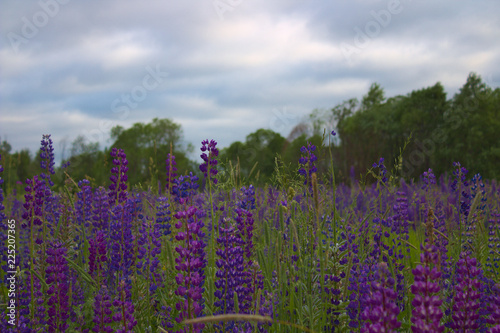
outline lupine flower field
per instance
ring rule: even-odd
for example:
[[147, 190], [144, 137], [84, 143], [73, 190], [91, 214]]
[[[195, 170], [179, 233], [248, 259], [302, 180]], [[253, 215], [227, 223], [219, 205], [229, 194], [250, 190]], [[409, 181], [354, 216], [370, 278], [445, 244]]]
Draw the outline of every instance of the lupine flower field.
[[111, 151], [108, 184], [94, 186], [87, 180], [68, 178], [63, 190], [53, 190], [54, 152], [51, 137], [42, 137], [40, 172], [25, 181], [23, 191], [4, 193], [0, 190], [2, 309], [1, 332], [393, 332], [500, 332], [500, 199], [500, 184], [468, 173], [467, 166], [450, 160], [450, 174], [437, 179], [430, 168], [417, 181], [408, 183], [386, 168], [383, 157], [365, 168], [375, 181], [336, 185], [334, 172], [318, 172], [317, 146], [309, 144], [297, 152], [301, 157], [293, 175], [277, 170], [279, 185], [260, 187], [239, 183], [228, 169], [222, 172], [216, 140], [201, 141], [200, 180], [194, 173], [178, 175], [174, 154], [166, 155], [163, 176], [167, 184], [156, 191], [132, 189], [128, 183], [127, 151], [115, 148]]

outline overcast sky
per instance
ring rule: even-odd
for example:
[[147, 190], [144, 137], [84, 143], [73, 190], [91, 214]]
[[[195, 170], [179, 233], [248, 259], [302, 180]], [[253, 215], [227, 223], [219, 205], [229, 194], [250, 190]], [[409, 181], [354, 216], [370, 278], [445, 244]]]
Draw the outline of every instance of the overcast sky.
[[383, 0], [183, 0], [143, 1], [117, 0], [42, 0], [38, 1], [0, 0], [0, 139], [9, 141], [15, 151], [27, 147], [33, 152], [38, 149], [42, 134], [52, 134], [58, 160], [62, 157], [61, 147], [65, 141], [68, 146], [79, 135], [84, 135], [91, 141], [99, 141], [102, 148], [110, 145], [109, 128], [118, 125], [127, 127], [136, 122], [148, 122], [155, 118], [169, 118], [182, 125], [185, 140], [198, 148], [203, 139], [215, 139], [222, 148], [237, 140], [244, 141], [246, 135], [260, 128], [269, 128], [286, 136], [295, 125], [315, 108], [328, 109], [349, 98], [361, 98], [373, 82], [379, 82], [389, 97], [433, 85], [440, 80], [451, 98], [465, 82], [469, 72], [477, 72], [490, 87], [500, 86], [500, 0], [465, 1], [449, 0]]

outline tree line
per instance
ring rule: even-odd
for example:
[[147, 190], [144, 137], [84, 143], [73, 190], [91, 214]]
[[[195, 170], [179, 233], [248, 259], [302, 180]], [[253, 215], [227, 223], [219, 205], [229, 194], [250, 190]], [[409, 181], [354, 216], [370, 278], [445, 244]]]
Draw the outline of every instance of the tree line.
[[[489, 179], [500, 179], [500, 88], [492, 89], [476, 73], [470, 73], [463, 87], [449, 100], [441, 83], [402, 95], [387, 98], [383, 89], [378, 83], [374, 83], [360, 100], [354, 98], [344, 101], [328, 110], [314, 110], [290, 132], [287, 138], [270, 129], [259, 129], [247, 135], [245, 142], [238, 141], [220, 150], [219, 169], [255, 184], [261, 184], [275, 181], [277, 168], [286, 169], [291, 176], [297, 173], [300, 148], [310, 142], [316, 146], [318, 158], [317, 164], [319, 171], [326, 171], [333, 167], [337, 180], [346, 181], [361, 178], [374, 163], [384, 156], [387, 168], [408, 180], [416, 179], [430, 167], [438, 176], [451, 170], [453, 161], [459, 161], [471, 171]], [[169, 152], [175, 155], [177, 174], [185, 174], [191, 171], [200, 176], [198, 165], [200, 161], [192, 161], [188, 156], [195, 149], [191, 144], [185, 144], [181, 126], [170, 119], [155, 118], [149, 124], [137, 123], [126, 129], [120, 126], [113, 127], [110, 134], [112, 146], [101, 149], [97, 142], [89, 142], [81, 135], [70, 144], [69, 155], [57, 169], [55, 178], [56, 186], [62, 186], [70, 177], [76, 181], [87, 178], [96, 185], [108, 183], [111, 164], [109, 153], [113, 147], [125, 149], [129, 163], [129, 183], [133, 186], [150, 187], [156, 190], [165, 186], [165, 161]], [[13, 152], [9, 143], [4, 140], [0, 145], [1, 163], [4, 167], [4, 191], [22, 187], [24, 180], [39, 172], [40, 157], [38, 152], [34, 157], [27, 149]], [[330, 134], [332, 129], [337, 133], [334, 137]]]

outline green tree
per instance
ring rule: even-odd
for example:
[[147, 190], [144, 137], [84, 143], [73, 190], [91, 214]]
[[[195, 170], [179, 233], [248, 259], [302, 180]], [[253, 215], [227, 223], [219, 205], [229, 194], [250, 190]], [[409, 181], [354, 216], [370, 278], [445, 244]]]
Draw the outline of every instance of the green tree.
[[438, 82], [434, 86], [411, 92], [411, 93], [401, 100], [395, 112], [395, 117], [399, 128], [395, 128], [396, 134], [396, 140], [391, 141], [391, 148], [397, 151], [410, 136], [412, 138], [404, 153], [403, 166], [403, 170], [406, 176], [410, 178], [417, 178], [431, 166], [437, 167], [436, 153], [443, 142], [439, 142], [439, 133], [444, 127], [444, 114], [448, 107], [448, 103], [446, 99], [446, 93], [443, 86]]
[[129, 171], [129, 182], [132, 184], [148, 184], [156, 188], [159, 180], [161, 188], [165, 186], [165, 163], [167, 156], [172, 146], [172, 151], [175, 156], [178, 170], [178, 174], [183, 174], [189, 171], [193, 171], [195, 167], [192, 162], [188, 159], [186, 154], [193, 148], [190, 146], [184, 146], [182, 142], [183, 133], [180, 125], [169, 119], [161, 119], [155, 118], [149, 124], [139, 123], [135, 123], [130, 129], [125, 129], [120, 126], [116, 126], [111, 129], [111, 139], [114, 141], [111, 147], [122, 148], [127, 155]]
[[2, 157], [0, 164], [4, 167], [4, 171], [2, 175], [0, 175], [4, 180], [3, 188], [6, 193], [10, 193], [11, 190], [16, 187], [19, 189], [23, 187], [25, 180], [39, 171], [39, 167], [37, 167], [32, 159], [28, 149], [24, 149], [11, 153], [12, 147], [5, 139], [0, 145], [0, 154]]
[[465, 84], [453, 98], [444, 116], [445, 127], [443, 135], [444, 141], [437, 153], [437, 157], [441, 163], [439, 171], [443, 172], [450, 169], [451, 162], [460, 161], [462, 165], [475, 173], [481, 173], [483, 177], [494, 178], [500, 178], [500, 171], [498, 167], [500, 163], [500, 121], [500, 89], [493, 90], [482, 81], [481, 77], [474, 73], [470, 73]]
[[385, 94], [383, 88], [377, 83], [373, 83], [370, 87], [369, 91], [368, 92], [365, 96], [363, 96], [361, 104], [361, 110], [367, 110], [372, 109], [377, 106], [382, 104], [385, 99]]
[[[104, 153], [99, 148], [99, 142], [87, 142], [87, 140], [84, 136], [80, 135], [71, 143], [70, 153], [70, 157], [62, 162], [64, 164], [69, 165], [64, 171], [76, 182], [85, 179], [91, 179], [96, 186], [104, 183], [107, 181], [108, 170], [104, 167], [105, 163]], [[62, 183], [66, 177], [61, 177], [59, 185], [62, 185]]]
[[276, 155], [282, 153], [285, 142], [285, 138], [278, 133], [268, 129], [260, 129], [248, 135], [244, 143], [238, 141], [233, 143], [228, 147], [221, 150], [220, 159], [227, 163], [231, 161], [232, 165], [236, 166], [238, 162], [242, 177], [248, 177], [251, 170], [254, 168], [254, 175], [258, 172], [260, 181], [265, 182], [269, 180], [274, 170], [274, 159]]
[[250, 134], [246, 138], [246, 147], [251, 151], [256, 153], [256, 160], [258, 164], [257, 168], [264, 179], [269, 179], [273, 173], [275, 164], [274, 161], [276, 154], [280, 154], [282, 153], [285, 140], [280, 134], [269, 129], [260, 129], [255, 132]]
[[377, 84], [373, 84], [359, 107], [354, 98], [335, 107], [332, 111], [337, 123], [338, 133], [340, 137], [340, 147], [336, 150], [337, 159], [344, 161], [341, 170], [345, 175], [352, 166], [356, 175], [362, 173], [381, 157], [385, 158], [387, 167], [391, 168], [395, 159], [399, 156], [401, 149], [410, 136], [414, 139], [406, 149], [403, 160], [407, 178], [417, 178], [434, 160], [436, 145], [427, 142], [432, 133], [443, 124], [443, 115], [447, 107], [446, 95], [442, 84], [438, 83], [433, 86], [412, 92], [405, 96], [397, 96], [385, 100], [383, 89]]

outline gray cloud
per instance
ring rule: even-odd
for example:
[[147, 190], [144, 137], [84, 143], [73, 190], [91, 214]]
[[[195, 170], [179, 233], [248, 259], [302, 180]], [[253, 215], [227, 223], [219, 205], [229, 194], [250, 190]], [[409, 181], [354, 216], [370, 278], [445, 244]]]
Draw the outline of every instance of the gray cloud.
[[[154, 1], [147, 2], [108, 0], [98, 1], [52, 0], [26, 1], [4, 0], [0, 12], [0, 138], [8, 140], [16, 150], [27, 147], [36, 151], [42, 134], [51, 133], [56, 142], [71, 141], [81, 133], [107, 146], [110, 127], [118, 125], [129, 126], [136, 122], [147, 122], [156, 117], [169, 117], [183, 126], [186, 141], [198, 146], [202, 139], [214, 138], [224, 147], [261, 127], [277, 130], [285, 136], [296, 123], [315, 108], [329, 109], [347, 98], [363, 96], [372, 82], [379, 82], [390, 97], [441, 82], [451, 96], [463, 85], [469, 72], [476, 71], [491, 85], [498, 85], [500, 80], [499, 54], [500, 24], [497, 18], [500, 8], [498, 1], [434, 1], [388, 0], [384, 1], [262, 0], [221, 1], [230, 5], [224, 13], [214, 7], [214, 0]], [[150, 71], [162, 73], [156, 82]]]

